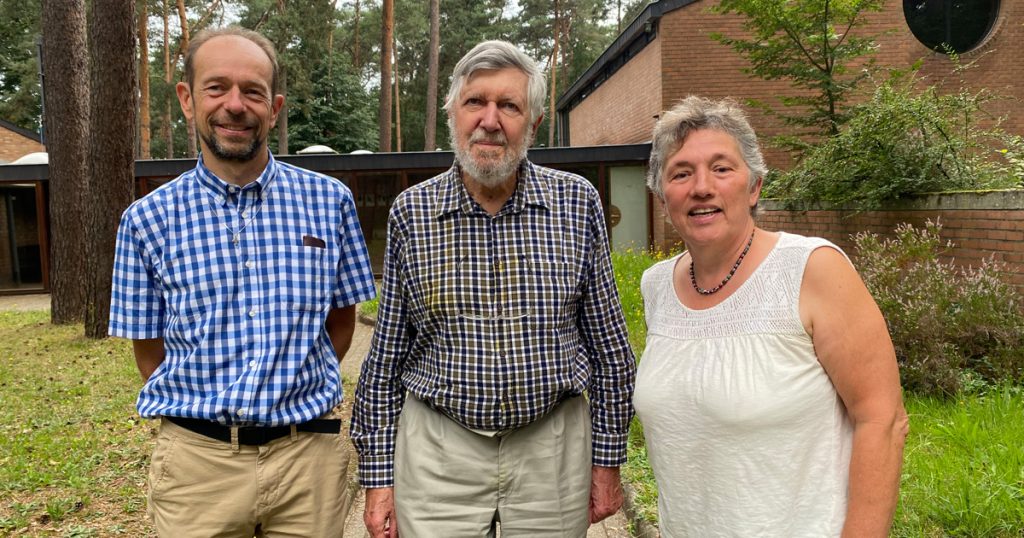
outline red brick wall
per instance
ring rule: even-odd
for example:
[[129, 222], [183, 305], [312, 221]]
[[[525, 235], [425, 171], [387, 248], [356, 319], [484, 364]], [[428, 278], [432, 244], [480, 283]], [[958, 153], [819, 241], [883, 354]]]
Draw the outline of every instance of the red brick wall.
[[952, 241], [954, 246], [944, 258], [953, 260], [961, 265], [979, 266], [982, 260], [990, 257], [1005, 264], [1007, 281], [1024, 293], [1024, 191], [998, 193], [933, 195], [904, 204], [899, 208], [853, 214], [824, 210], [802, 211], [770, 210], [773, 204], [769, 201], [757, 219], [761, 228], [827, 238], [852, 255], [853, 249], [852, 235], [861, 232], [872, 232], [889, 238], [898, 223], [908, 223], [920, 227], [928, 220], [942, 222], [941, 238], [945, 241]]
[[11, 162], [20, 157], [28, 153], [45, 151], [44, 146], [37, 141], [0, 126], [0, 162]]
[[[692, 93], [714, 98], [733, 97], [741, 101], [754, 99], [778, 106], [777, 95], [795, 93], [786, 81], [765, 81], [741, 72], [749, 64], [729, 48], [710, 39], [709, 33], [717, 31], [729, 36], [743, 36], [742, 17], [709, 13], [707, 8], [716, 4], [716, 0], [703, 0], [667, 14], [659, 23], [658, 38], [570, 113], [570, 145], [634, 143], [648, 140], [651, 135], [637, 132], [638, 127], [653, 127], [650, 112], [669, 108], [680, 99]], [[935, 83], [951, 91], [959, 89], [962, 79], [975, 91], [986, 88], [993, 92], [1017, 99], [993, 103], [990, 108], [995, 114], [1007, 116], [1004, 126], [1009, 132], [1024, 134], [1024, 108], [1019, 104], [1024, 98], [1024, 55], [1018, 52], [1024, 37], [1024, 1], [1002, 2], [1001, 13], [993, 31], [982, 46], [961, 56], [963, 63], [973, 63], [974, 67], [961, 77], [952, 76], [953, 63], [944, 55], [932, 52], [919, 43], [906, 25], [900, 0], [888, 0], [882, 12], [868, 15], [868, 23], [858, 31], [867, 35], [884, 34], [876, 38], [880, 48], [875, 58], [880, 66], [907, 68], [920, 59], [924, 60], [921, 72], [929, 83]], [[762, 140], [790, 131], [775, 119], [756, 110], [749, 110], [751, 121]], [[786, 168], [790, 163], [788, 155], [780, 150], [764, 148], [769, 167]], [[648, 56], [653, 48], [661, 54], [661, 85], [651, 83], [642, 76], [658, 65], [656, 60]]]
[[587, 99], [570, 112], [570, 146], [580, 146], [638, 143], [649, 141], [656, 116], [661, 110], [661, 50], [660, 39], [651, 43], [607, 81], [596, 89]]

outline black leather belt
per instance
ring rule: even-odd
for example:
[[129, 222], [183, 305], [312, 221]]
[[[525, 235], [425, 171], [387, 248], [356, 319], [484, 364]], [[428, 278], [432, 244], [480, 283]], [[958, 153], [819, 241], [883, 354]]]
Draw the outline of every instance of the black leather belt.
[[[222, 425], [208, 420], [165, 416], [166, 420], [192, 432], [223, 442], [231, 442], [231, 427]], [[260, 427], [243, 426], [238, 428], [238, 444], [243, 445], [262, 445], [291, 434], [291, 426]], [[339, 434], [341, 429], [341, 419], [316, 419], [311, 421], [294, 425], [297, 431], [330, 434]]]

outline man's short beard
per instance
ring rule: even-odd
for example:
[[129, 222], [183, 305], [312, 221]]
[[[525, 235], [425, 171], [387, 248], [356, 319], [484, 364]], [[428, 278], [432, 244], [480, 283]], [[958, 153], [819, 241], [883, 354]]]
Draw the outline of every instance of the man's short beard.
[[451, 143], [456, 159], [464, 173], [477, 182], [487, 187], [493, 188], [501, 185], [517, 172], [520, 165], [527, 157], [528, 150], [533, 140], [534, 130], [532, 125], [529, 126], [521, 145], [516, 152], [506, 151], [503, 157], [497, 163], [479, 163], [474, 160], [469, 149], [470, 144], [467, 140], [467, 147], [461, 146], [457, 137], [453, 118], [449, 117], [448, 123]]
[[241, 150], [237, 151], [231, 151], [221, 145], [215, 135], [211, 134], [201, 136], [212, 154], [220, 159], [239, 162], [249, 162], [256, 158], [262, 145], [260, 138], [254, 137], [249, 145]]

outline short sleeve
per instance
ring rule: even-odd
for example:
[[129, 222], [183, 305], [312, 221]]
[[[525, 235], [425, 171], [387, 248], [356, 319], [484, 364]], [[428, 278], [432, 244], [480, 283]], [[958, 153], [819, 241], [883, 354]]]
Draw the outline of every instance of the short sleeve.
[[157, 287], [153, 264], [141, 235], [136, 227], [129, 208], [122, 216], [117, 234], [112, 279], [111, 301], [108, 330], [108, 335], [133, 339], [148, 339], [162, 337], [164, 327], [164, 301]]
[[332, 294], [332, 307], [343, 308], [373, 298], [376, 293], [369, 257], [351, 194], [346, 190], [342, 198], [341, 217], [339, 225], [339, 243], [341, 247], [337, 270], [338, 278]]

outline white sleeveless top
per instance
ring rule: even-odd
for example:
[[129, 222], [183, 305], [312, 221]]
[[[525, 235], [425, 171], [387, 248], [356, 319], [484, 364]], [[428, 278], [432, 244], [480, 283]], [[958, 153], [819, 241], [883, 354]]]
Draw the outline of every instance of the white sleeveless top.
[[806, 263], [813, 249], [825, 246], [840, 249], [826, 240], [781, 233], [778, 243], [746, 282], [721, 304], [704, 310], [689, 309], [677, 299], [672, 282], [673, 267], [681, 255], [654, 265], [644, 273], [641, 284], [648, 328], [646, 347], [638, 368], [634, 403], [644, 431], [648, 455], [658, 485], [660, 526], [662, 537], [839, 537], [845, 517], [852, 428], [844, 406], [819, 361], [799, 316], [799, 292]]

